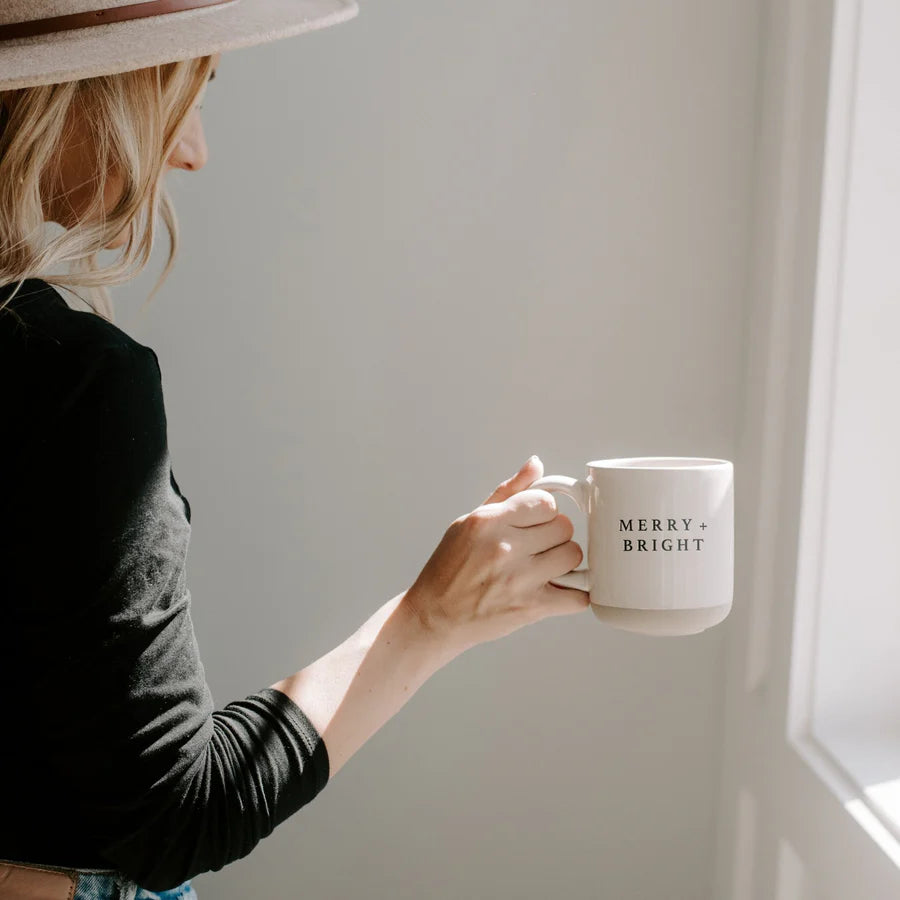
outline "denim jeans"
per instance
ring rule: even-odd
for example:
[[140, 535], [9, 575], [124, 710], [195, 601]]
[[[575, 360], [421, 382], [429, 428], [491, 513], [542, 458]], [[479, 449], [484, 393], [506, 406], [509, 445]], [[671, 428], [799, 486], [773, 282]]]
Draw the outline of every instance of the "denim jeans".
[[[141, 887], [115, 870], [107, 869], [82, 869], [21, 862], [13, 860], [0, 859], [0, 863], [8, 863], [27, 868], [31, 867], [43, 869], [58, 870], [75, 876], [76, 882], [72, 900], [199, 900], [189, 880], [170, 890], [155, 892]], [[1, 886], [0, 888], [0, 900], [3, 900]]]
[[135, 883], [114, 872], [105, 872], [78, 870], [77, 884], [73, 900], [199, 900], [189, 880], [175, 888], [160, 892], [154, 892], [140, 887]]

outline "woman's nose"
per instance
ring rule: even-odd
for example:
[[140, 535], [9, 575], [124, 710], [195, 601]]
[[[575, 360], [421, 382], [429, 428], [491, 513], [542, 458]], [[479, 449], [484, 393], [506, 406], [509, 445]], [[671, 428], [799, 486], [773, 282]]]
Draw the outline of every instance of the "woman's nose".
[[195, 109], [191, 114], [182, 133], [181, 138], [170, 156], [168, 161], [169, 167], [178, 168], [188, 171], [197, 171], [205, 165], [208, 159], [208, 149], [199, 111]]

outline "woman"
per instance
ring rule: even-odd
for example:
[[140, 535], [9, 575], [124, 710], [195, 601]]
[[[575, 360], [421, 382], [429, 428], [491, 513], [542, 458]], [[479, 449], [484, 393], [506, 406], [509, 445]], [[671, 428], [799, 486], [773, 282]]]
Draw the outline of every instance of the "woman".
[[[0, 898], [194, 897], [189, 878], [245, 856], [282, 821], [314, 798], [341, 767], [438, 669], [470, 647], [502, 637], [530, 622], [587, 608], [588, 594], [547, 584], [582, 562], [570, 519], [558, 513], [552, 494], [528, 487], [544, 473], [535, 456], [471, 512], [452, 522], [413, 585], [381, 606], [358, 630], [325, 656], [274, 684], [215, 710], [192, 629], [185, 566], [191, 508], [176, 483], [168, 451], [161, 377], [155, 353], [115, 326], [106, 287], [132, 278], [148, 261], [159, 213], [170, 231], [169, 272], [177, 247], [177, 227], [163, 184], [170, 168], [198, 171], [207, 158], [199, 104], [224, 50], [294, 34], [347, 19], [356, 11], [350, 0], [274, 0], [262, 4], [209, 0], [15, 0], [0, 7], [0, 369], [3, 380], [3, 510], [0, 540], [3, 627], [0, 631], [0, 691], [6, 731], [0, 746], [4, 801], [0, 821]], [[96, 253], [103, 248], [120, 250], [115, 262], [100, 269]], [[92, 311], [71, 308], [59, 289], [80, 295]]]

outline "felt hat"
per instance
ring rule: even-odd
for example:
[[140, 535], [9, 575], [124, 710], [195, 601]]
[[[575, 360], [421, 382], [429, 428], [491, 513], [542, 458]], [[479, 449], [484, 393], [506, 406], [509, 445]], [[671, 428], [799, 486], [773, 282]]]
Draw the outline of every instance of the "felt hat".
[[321, 28], [352, 18], [359, 11], [355, 0], [142, 0], [0, 0], [0, 90], [70, 81], [88, 77], [121, 72], [267, 42]]

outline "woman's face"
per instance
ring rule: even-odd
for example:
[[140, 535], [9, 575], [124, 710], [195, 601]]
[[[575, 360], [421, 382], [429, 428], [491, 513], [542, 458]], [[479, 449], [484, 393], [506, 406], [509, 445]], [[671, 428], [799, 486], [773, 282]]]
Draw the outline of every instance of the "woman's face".
[[[69, 227], [80, 219], [90, 199], [91, 189], [90, 180], [93, 169], [90, 146], [77, 123], [70, 139], [61, 151], [59, 173], [62, 190], [46, 214], [47, 220]], [[166, 172], [175, 168], [196, 172], [206, 164], [208, 152], [198, 102], [188, 117], [181, 133], [180, 140], [167, 160]], [[108, 173], [104, 196], [105, 210], [111, 210], [121, 195], [122, 187], [122, 177]], [[114, 249], [125, 244], [128, 238], [131, 225], [124, 228], [117, 237], [105, 245], [106, 249]], [[209, 80], [214, 77], [221, 55], [215, 54]]]

